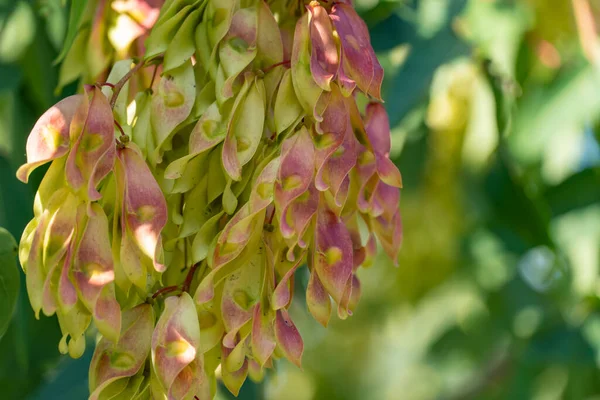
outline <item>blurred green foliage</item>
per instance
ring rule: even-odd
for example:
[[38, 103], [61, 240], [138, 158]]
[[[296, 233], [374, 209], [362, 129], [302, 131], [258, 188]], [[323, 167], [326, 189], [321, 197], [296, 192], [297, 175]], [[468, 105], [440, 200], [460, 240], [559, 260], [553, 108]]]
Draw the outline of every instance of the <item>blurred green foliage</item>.
[[[402, 210], [405, 236], [398, 269], [382, 255], [370, 269], [362, 271], [363, 297], [355, 315], [345, 321], [334, 321], [326, 331], [307, 315], [300, 289], [292, 312], [305, 341], [304, 371], [280, 361], [262, 384], [245, 384], [240, 399], [392, 399], [600, 399], [600, 143], [600, 70], [583, 56], [570, 0], [356, 0], [355, 4], [370, 27], [373, 44], [385, 69], [384, 96], [393, 128], [393, 158], [403, 172]], [[26, 136], [38, 116], [53, 103], [76, 90], [72, 85], [56, 96], [57, 68], [54, 62], [71, 35], [68, 29], [69, 13], [60, 0], [0, 0], [0, 224], [18, 239], [31, 214], [36, 184], [45, 171], [36, 171], [29, 186], [18, 183], [14, 175], [24, 158]], [[79, 361], [59, 356], [56, 344], [61, 336], [55, 318], [34, 319], [21, 278], [19, 296], [10, 326], [0, 341], [0, 399], [84, 399], [87, 395], [87, 369], [92, 348]], [[12, 256], [1, 253], [0, 278], [11, 266]], [[600, 3], [592, 1], [593, 10], [600, 16]], [[3, 250], [9, 238], [2, 233], [0, 246]]]

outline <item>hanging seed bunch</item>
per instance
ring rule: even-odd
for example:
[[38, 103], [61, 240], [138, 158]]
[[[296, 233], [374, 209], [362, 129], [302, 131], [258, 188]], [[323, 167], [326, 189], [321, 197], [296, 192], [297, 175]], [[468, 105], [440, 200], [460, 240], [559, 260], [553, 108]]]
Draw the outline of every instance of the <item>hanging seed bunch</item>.
[[[274, 358], [284, 357], [300, 366], [304, 343], [287, 311], [293, 299], [295, 273], [308, 270], [307, 309], [324, 326], [335, 311], [342, 320], [351, 314], [361, 296], [357, 268], [371, 264], [377, 241], [394, 261], [401, 242], [401, 223], [398, 208], [401, 175], [389, 158], [390, 132], [386, 111], [379, 101], [383, 72], [372, 49], [366, 26], [349, 3], [245, 0], [167, 0], [145, 44], [145, 56], [136, 62], [126, 60], [115, 63], [106, 83], [85, 86], [84, 93], [65, 98], [45, 113], [36, 123], [27, 142], [27, 163], [18, 170], [18, 178], [26, 182], [32, 169], [51, 161], [35, 199], [34, 218], [22, 233], [19, 258], [26, 274], [28, 294], [36, 316], [56, 314], [64, 335], [58, 349], [79, 358], [86, 347], [85, 332], [93, 321], [100, 335], [89, 371], [91, 399], [211, 399], [215, 392], [217, 374], [235, 395], [247, 377], [259, 380]], [[144, 69], [159, 71], [150, 88], [135, 91], [128, 80]], [[361, 113], [355, 100], [358, 95], [372, 100]]]

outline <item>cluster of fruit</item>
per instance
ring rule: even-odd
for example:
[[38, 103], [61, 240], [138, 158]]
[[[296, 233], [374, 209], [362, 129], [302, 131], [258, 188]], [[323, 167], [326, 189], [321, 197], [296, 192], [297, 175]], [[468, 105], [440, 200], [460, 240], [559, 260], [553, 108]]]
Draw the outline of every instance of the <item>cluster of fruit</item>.
[[[132, 398], [207, 399], [214, 395], [216, 370], [229, 390], [236, 394], [248, 375], [259, 380], [274, 358], [282, 356], [299, 365], [304, 344], [287, 311], [294, 296], [294, 276], [308, 270], [306, 301], [310, 313], [325, 326], [335, 305], [340, 319], [351, 314], [361, 295], [356, 270], [372, 262], [378, 240], [389, 257], [396, 259], [401, 239], [399, 204], [400, 173], [389, 159], [390, 132], [387, 114], [379, 101], [383, 72], [371, 46], [368, 30], [349, 2], [233, 0], [167, 0], [147, 39], [144, 59], [116, 61], [106, 82], [85, 87], [85, 93], [68, 97], [47, 111], [34, 126], [27, 144], [28, 161], [17, 174], [24, 182], [36, 166], [52, 161], [36, 195], [35, 216], [22, 235], [19, 257], [27, 276], [27, 287], [34, 312], [57, 316], [64, 336], [58, 348], [76, 358], [85, 350], [85, 333], [92, 320], [101, 335], [90, 368], [91, 398]], [[149, 89], [136, 90], [128, 80], [145, 67], [154, 67], [155, 76]], [[370, 100], [362, 114], [357, 103], [358, 95]]]

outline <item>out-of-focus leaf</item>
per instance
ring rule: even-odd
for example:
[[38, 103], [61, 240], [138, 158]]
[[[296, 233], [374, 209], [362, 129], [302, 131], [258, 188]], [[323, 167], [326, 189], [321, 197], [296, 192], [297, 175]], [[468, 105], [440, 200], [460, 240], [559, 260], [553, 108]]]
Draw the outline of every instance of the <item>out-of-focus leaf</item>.
[[526, 192], [520, 179], [510, 169], [506, 160], [501, 160], [494, 168], [486, 180], [485, 185], [486, 195], [492, 206], [493, 217], [491, 223], [492, 230], [501, 236], [506, 243], [507, 249], [513, 252], [522, 253], [532, 246], [545, 245], [554, 249], [553, 242], [549, 234], [548, 227], [549, 217], [546, 212], [544, 204]]
[[[5, 335], [0, 342], [0, 351], [2, 355], [0, 359], [0, 389], [2, 389], [2, 398], [11, 399], [26, 399], [31, 392], [35, 391], [39, 384], [48, 378], [57, 364], [61, 356], [58, 350], [58, 345], [61, 335], [56, 318], [49, 318], [43, 317], [39, 320], [35, 319], [26, 294], [24, 279], [20, 279], [22, 283], [21, 293], [14, 318]], [[53, 398], [64, 398], [60, 394]]]
[[0, 64], [0, 77], [3, 79], [0, 79], [0, 92], [13, 90], [17, 88], [19, 84], [21, 79], [22, 73], [18, 67], [14, 65], [8, 64]]
[[250, 400], [261, 399], [265, 397], [262, 393], [263, 387], [263, 382], [259, 383], [256, 383], [251, 380], [247, 380], [241, 388], [239, 393], [236, 397], [228, 391], [222, 384], [218, 386], [219, 389], [216, 396], [215, 400]]
[[[57, 346], [61, 333], [56, 318], [43, 318], [36, 320], [30, 305], [25, 286], [25, 279], [21, 278], [20, 293], [13, 319], [0, 343], [0, 389], [2, 398], [13, 399], [25, 399], [41, 383], [56, 364], [60, 357]], [[21, 184], [15, 177], [16, 167], [25, 160], [25, 150], [15, 150], [9, 155], [0, 155], [0, 225], [5, 226], [14, 237], [19, 237], [32, 214], [33, 195], [44, 171], [33, 173], [29, 185]], [[15, 99], [12, 113], [14, 122], [11, 127], [10, 134], [15, 149], [24, 149], [28, 131], [35, 121], [37, 111], [32, 111], [18, 95], [14, 95]], [[10, 155], [10, 160], [4, 157]]]
[[[485, 190], [492, 207], [492, 229], [505, 240], [508, 249], [517, 253], [524, 253], [528, 248], [539, 245], [554, 247], [548, 229], [550, 218], [547, 207], [543, 199], [534, 196], [525, 190], [524, 177], [517, 174], [512, 155], [507, 149], [502, 137], [496, 162], [492, 167], [484, 185]], [[485, 63], [484, 71], [492, 89], [496, 106], [496, 113], [495, 117], [498, 128], [498, 133], [503, 137], [511, 133], [513, 117], [515, 112], [514, 101], [514, 93], [511, 89], [510, 80], [492, 73], [493, 64]]]
[[538, 363], [546, 365], [551, 364], [584, 365], [595, 366], [595, 361], [594, 352], [592, 348], [582, 335], [581, 331], [575, 329], [562, 326], [557, 326], [552, 329], [540, 332], [534, 339], [525, 353], [523, 360], [527, 363]]
[[65, 37], [68, 25], [67, 16], [68, 11], [64, 6], [64, 0], [45, 0], [40, 6], [39, 13], [45, 21], [45, 32], [49, 41], [52, 45], [53, 49], [57, 52], [61, 49], [61, 46], [64, 42]]
[[54, 95], [54, 90], [57, 84], [57, 67], [52, 65], [52, 60], [56, 55], [47, 35], [42, 30], [38, 30], [35, 40], [24, 55], [20, 62], [23, 79], [22, 83], [26, 88], [28, 95], [27, 99], [31, 102], [37, 113], [41, 113], [50, 105], [58, 101]]
[[8, 91], [1, 91], [0, 94], [0, 156], [8, 157], [13, 151], [13, 139], [12, 135], [13, 129], [14, 107], [14, 96], [12, 92]]
[[[403, 119], [410, 110], [421, 101], [427, 98], [429, 87], [434, 71], [441, 65], [461, 55], [469, 54], [469, 46], [459, 39], [454, 32], [452, 27], [453, 19], [461, 12], [467, 0], [456, 0], [449, 3], [446, 25], [432, 38], [425, 39], [413, 34], [406, 36], [414, 38], [409, 44], [411, 48], [408, 57], [397, 73], [390, 82], [385, 92], [386, 107], [390, 112], [390, 125], [394, 126]], [[398, 17], [390, 17], [373, 29], [388, 30], [394, 32], [398, 29], [395, 25]]]
[[6, 229], [0, 227], [0, 297], [3, 301], [0, 301], [0, 340], [6, 331], [12, 317], [15, 307], [19, 292], [19, 288], [20, 276], [17, 267], [16, 258], [18, 247], [16, 241]]
[[5, 63], [9, 63], [17, 61], [27, 49], [33, 40], [36, 30], [36, 25], [35, 16], [31, 6], [27, 1], [18, 1], [13, 10], [6, 18], [3, 24], [0, 33], [0, 62]]
[[418, 30], [420, 35], [427, 38], [431, 37], [442, 29], [448, 17], [449, 5], [454, 0], [420, 0], [418, 3], [418, 7], [416, 16], [416, 20], [419, 26]]
[[553, 216], [558, 216], [574, 210], [580, 208], [586, 207], [600, 202], [600, 168], [590, 168], [573, 175], [560, 184], [556, 186], [548, 188], [544, 194], [550, 206]]
[[519, 111], [514, 120], [514, 129], [508, 140], [509, 147], [519, 161], [531, 165], [537, 162], [541, 159], [546, 143], [551, 136], [570, 130], [576, 132], [583, 129], [586, 123], [596, 121], [600, 116], [600, 97], [597, 89], [600, 85], [600, 70], [580, 60], [575, 67], [568, 67], [553, 81], [549, 85], [532, 87], [527, 90], [519, 102]]
[[88, 1], [86, 0], [70, 0], [70, 10], [69, 17], [68, 26], [64, 41], [62, 50], [55, 61], [57, 63], [63, 60], [72, 45], [80, 26]]
[[88, 377], [88, 371], [94, 350], [93, 346], [87, 346], [84, 355], [78, 359], [72, 359], [68, 357], [62, 357], [53, 371], [53, 379], [48, 381], [46, 384], [40, 386], [38, 390], [27, 398], [29, 400], [43, 400], [54, 399], [59, 396], [63, 399], [84, 399], [89, 396]]
[[371, 26], [370, 33], [372, 46], [376, 52], [381, 52], [388, 51], [403, 43], [410, 43], [416, 40], [416, 29], [411, 23], [401, 18], [397, 14], [389, 12], [379, 12], [379, 6], [364, 15], [368, 24]]
[[465, 10], [463, 23], [469, 40], [476, 46], [483, 56], [492, 60], [502, 74], [514, 77], [517, 59], [519, 51], [519, 45], [525, 32], [532, 26], [525, 2], [487, 1], [470, 1]]

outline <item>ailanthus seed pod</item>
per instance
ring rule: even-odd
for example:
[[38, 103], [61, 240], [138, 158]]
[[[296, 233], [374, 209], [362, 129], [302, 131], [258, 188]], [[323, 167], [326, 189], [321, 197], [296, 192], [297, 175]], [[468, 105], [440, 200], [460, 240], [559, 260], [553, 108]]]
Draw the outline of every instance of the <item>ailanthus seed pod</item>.
[[[304, 343], [288, 311], [294, 299], [295, 276], [307, 267], [310, 276], [306, 290], [307, 310], [326, 327], [335, 306], [340, 319], [350, 316], [362, 294], [357, 269], [372, 262], [378, 240], [387, 254], [396, 261], [402, 237], [399, 203], [400, 173], [390, 159], [390, 128], [384, 107], [379, 103], [383, 72], [374, 54], [366, 27], [350, 4], [312, 1], [306, 7], [282, 1], [166, 0], [147, 39], [145, 57], [136, 64], [129, 60], [116, 62], [105, 85], [85, 86], [85, 93], [61, 101], [40, 118], [27, 143], [28, 162], [17, 174], [25, 183], [30, 172], [41, 163], [52, 162], [36, 197], [35, 216], [22, 235], [20, 254], [33, 311], [57, 315], [64, 334], [59, 349], [77, 357], [85, 350], [85, 332], [92, 320], [101, 335], [90, 369], [91, 398], [210, 399], [214, 394], [218, 366], [224, 385], [236, 395], [248, 375], [258, 380], [275, 358], [284, 357], [300, 367]], [[154, 64], [154, 77], [149, 87], [128, 84], [129, 79]], [[355, 98], [361, 93], [371, 100], [361, 114]], [[132, 4], [112, 1], [112, 9], [121, 12]], [[102, 30], [94, 26], [92, 39], [103, 42]]]

